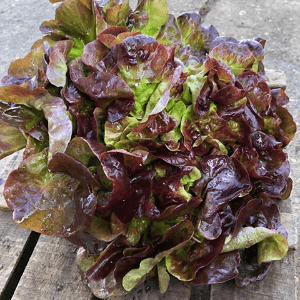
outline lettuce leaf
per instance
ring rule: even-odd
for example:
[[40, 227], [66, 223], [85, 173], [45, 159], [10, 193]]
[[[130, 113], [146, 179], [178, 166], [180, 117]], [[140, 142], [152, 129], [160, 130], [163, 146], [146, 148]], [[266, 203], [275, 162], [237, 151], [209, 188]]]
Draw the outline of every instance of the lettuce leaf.
[[[45, 234], [67, 237], [82, 228], [87, 228], [95, 211], [96, 205], [96, 198], [86, 189], [80, 185], [79, 181], [70, 177], [66, 174], [49, 172], [47, 165], [47, 156], [48, 152], [46, 147], [42, 152], [32, 155], [25, 160], [19, 168], [11, 173], [6, 181], [4, 193], [5, 198], [10, 208], [14, 210], [13, 218], [21, 227], [26, 228]], [[68, 185], [68, 192], [64, 189]], [[80, 199], [85, 199], [82, 203]]]

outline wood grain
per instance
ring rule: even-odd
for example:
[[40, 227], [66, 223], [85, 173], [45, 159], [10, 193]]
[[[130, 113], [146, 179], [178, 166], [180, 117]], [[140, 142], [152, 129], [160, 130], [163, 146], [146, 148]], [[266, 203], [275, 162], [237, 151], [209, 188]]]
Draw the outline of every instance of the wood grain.
[[[295, 252], [295, 266], [296, 272], [294, 280], [295, 280], [296, 286], [296, 299], [300, 299], [300, 247], [298, 247]], [[298, 241], [300, 241], [300, 213], [298, 213]], [[298, 243], [299, 245], [299, 242]]]
[[12, 218], [11, 212], [7, 211], [0, 211], [0, 296], [4, 289], [17, 263], [30, 233], [30, 231], [19, 227], [17, 224], [15, 224]]
[[51, 236], [41, 236], [36, 246], [29, 262], [25, 270], [17, 288], [12, 298], [14, 300], [22, 300], [26, 299], [35, 300], [87, 300], [92, 299], [92, 295], [88, 287], [82, 283], [77, 265], [75, 261], [77, 248], [63, 239]]
[[191, 288], [189, 284], [181, 282], [173, 277], [171, 277], [170, 285], [167, 291], [163, 294], [160, 293], [158, 285], [157, 278], [148, 278], [142, 285], [137, 287], [129, 293], [123, 296], [108, 297], [108, 300], [134, 300], [132, 299], [141, 300], [164, 300], [162, 299], [169, 300], [190, 300], [191, 292]]
[[12, 170], [17, 169], [22, 160], [23, 155], [23, 151], [21, 150], [11, 155], [4, 158], [5, 159], [0, 160], [0, 209], [3, 210], [8, 209], [8, 207], [4, 199], [3, 194], [3, 193], [5, 182], [8, 176]]

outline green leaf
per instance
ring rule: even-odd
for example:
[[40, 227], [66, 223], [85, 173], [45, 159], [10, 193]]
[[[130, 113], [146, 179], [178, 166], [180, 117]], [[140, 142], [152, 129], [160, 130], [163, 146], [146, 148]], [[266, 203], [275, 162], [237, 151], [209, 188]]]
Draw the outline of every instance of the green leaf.
[[57, 87], [64, 87], [66, 83], [66, 74], [68, 69], [67, 66], [67, 58], [73, 44], [71, 40], [65, 40], [57, 42], [53, 47], [50, 48], [49, 61], [49, 62], [46, 73], [48, 78], [50, 82], [51, 83]]
[[162, 26], [168, 22], [169, 16], [167, 5], [167, 0], [139, 0], [135, 13], [141, 19], [141, 23], [134, 27], [134, 31], [141, 31], [141, 33], [145, 35], [149, 35], [153, 37], [156, 37], [161, 29]]
[[258, 244], [258, 264], [275, 260], [280, 260], [286, 256], [288, 249], [288, 244], [287, 240], [283, 235], [279, 234], [274, 234], [274, 235], [265, 239]]
[[161, 259], [155, 258], [147, 258], [143, 260], [142, 260], [138, 269], [134, 269], [130, 271], [124, 276], [122, 280], [122, 284], [123, 286], [126, 291], [130, 291], [139, 283], [143, 281], [146, 276], [160, 260]]
[[145, 113], [141, 122], [142, 123], [146, 122], [149, 118], [151, 116], [159, 113], [164, 110], [167, 106], [169, 102], [170, 98], [170, 93], [172, 88], [178, 81], [182, 73], [183, 69], [182, 65], [178, 65], [174, 71], [161, 81], [151, 96], [147, 104], [145, 111]]
[[169, 228], [171, 228], [174, 224], [174, 222], [170, 223], [172, 222], [159, 221], [155, 221], [151, 223], [150, 231], [150, 235], [153, 236], [163, 236]]
[[99, 240], [101, 241], [110, 242], [114, 240], [117, 236], [119, 234], [113, 234], [112, 231], [110, 222], [103, 219], [104, 218], [98, 217], [94, 217], [91, 224], [88, 232]]
[[255, 61], [255, 57], [254, 56], [247, 46], [240, 44], [236, 44], [228, 42], [229, 43], [222, 43], [212, 49], [209, 54], [209, 58], [215, 58], [220, 60], [227, 64], [235, 76], [239, 75], [246, 70], [250, 69]]
[[192, 171], [186, 175], [183, 176], [180, 181], [185, 187], [186, 191], [187, 190], [193, 185], [195, 181], [201, 178], [201, 174], [200, 170], [196, 167], [194, 167]]
[[96, 25], [95, 16], [93, 12], [93, 0], [66, 0], [56, 9], [55, 18], [59, 25], [59, 28], [68, 35], [75, 38], [80, 38], [86, 43], [90, 42], [96, 39], [96, 34], [95, 29]]
[[160, 43], [167, 45], [177, 45], [182, 46], [181, 38], [181, 34], [179, 29], [176, 23], [176, 21], [175, 17], [171, 14], [170, 13], [168, 21], [160, 30], [158, 35], [156, 39]]
[[162, 294], [166, 292], [168, 288], [170, 281], [170, 276], [167, 271], [166, 266], [165, 260], [161, 260], [157, 265], [158, 278], [160, 294], [161, 292]]
[[31, 90], [15, 85], [6, 86], [0, 87], [0, 100], [7, 102], [18, 104], [22, 104], [43, 111], [44, 115], [48, 122], [49, 146], [49, 160], [50, 160], [54, 152], [64, 152], [66, 149], [72, 135], [72, 122], [68, 113], [66, 106], [61, 98], [51, 96], [44, 88], [38, 88]]
[[105, 128], [104, 137], [105, 144], [109, 146], [115, 146], [115, 144], [122, 140], [127, 139], [126, 135], [130, 133], [133, 127], [138, 124], [138, 122], [135, 118], [129, 117], [125, 117], [119, 121], [112, 123], [106, 121], [104, 127]]
[[139, 241], [141, 237], [141, 236], [146, 230], [147, 229], [150, 222], [148, 218], [144, 216], [142, 218], [136, 219], [133, 218], [129, 224], [128, 229], [126, 235], [127, 241], [133, 246], [135, 246]]
[[131, 115], [138, 119], [142, 119], [144, 115], [144, 109], [146, 104], [149, 100], [149, 99], [156, 89], [158, 85], [158, 83], [149, 83], [147, 79], [141, 79], [141, 81], [137, 84], [136, 85], [136, 81], [132, 81], [132, 84], [129, 84], [134, 94], [135, 104], [133, 109], [131, 110], [130, 115]]
[[255, 227], [257, 228], [249, 227], [243, 227], [237, 234], [237, 235], [229, 240], [229, 237], [223, 248], [222, 253], [232, 251], [238, 249], [247, 248], [253, 245], [258, 243], [258, 263], [266, 262], [274, 260], [279, 260], [283, 258], [286, 254], [288, 250], [288, 246], [287, 239], [281, 234], [273, 230], [263, 227]]
[[82, 40], [77, 38], [73, 38], [73, 45], [69, 53], [68, 58], [73, 59], [71, 58], [76, 58], [81, 57], [84, 51], [84, 48], [85, 44]]
[[186, 81], [185, 81], [183, 85], [184, 91], [184, 96], [185, 94], [184, 100], [186, 100], [186, 103], [189, 104], [193, 103], [193, 106], [195, 106], [196, 101], [204, 84], [206, 80], [206, 77], [203, 72], [200, 72], [199, 74], [193, 75], [188, 76]]
[[77, 256], [76, 260], [79, 267], [83, 272], [85, 272], [91, 268], [96, 262], [98, 257], [98, 254], [93, 255], [89, 254], [89, 256], [87, 250], [86, 250], [82, 247], [80, 247], [77, 252]]
[[90, 149], [89, 145], [85, 139], [80, 137], [75, 137], [70, 141], [66, 150], [65, 153], [86, 166], [89, 166], [91, 161], [94, 161], [93, 165], [95, 165], [95, 155], [91, 149]]
[[[38, 135], [39, 139], [35, 139], [37, 138], [31, 136], [30, 134], [27, 138], [27, 140], [25, 150], [23, 155], [23, 159], [25, 159], [29, 157], [30, 155], [38, 153], [42, 151], [47, 147], [49, 146], [49, 141], [47, 132], [42, 128], [36, 128], [37, 132], [37, 137]], [[29, 133], [32, 134], [32, 131]], [[35, 133], [32, 135], [35, 136]]]
[[161, 251], [153, 258], [147, 258], [141, 261], [139, 268], [130, 270], [127, 274], [123, 277], [122, 284], [125, 290], [128, 291], [132, 290], [138, 283], [142, 282], [150, 271], [167, 255], [186, 244], [192, 236], [194, 231], [193, 225], [189, 220], [185, 220], [168, 229], [162, 240], [160, 247], [161, 247]]
[[178, 150], [179, 146], [180, 146], [179, 142], [182, 138], [182, 135], [180, 131], [180, 125], [182, 117], [186, 110], [186, 107], [183, 101], [177, 101], [168, 112], [168, 107], [165, 109], [167, 110], [169, 115], [174, 118], [177, 122], [177, 124], [175, 128], [171, 131], [164, 134], [160, 136], [161, 140], [167, 143], [166, 145], [171, 151]]
[[129, 12], [130, 7], [129, 6], [129, 1], [127, 0], [106, 0], [106, 3], [101, 7], [103, 12], [105, 21], [110, 25], [112, 26], [116, 25], [121, 26], [125, 26], [127, 16]]
[[201, 29], [200, 25], [202, 21], [199, 13], [184, 13], [177, 18], [177, 23], [179, 27], [183, 43], [190, 46], [192, 51], [195, 52], [200, 52], [204, 46], [205, 40], [204, 34], [201, 30]]
[[26, 139], [22, 133], [17, 127], [11, 126], [1, 121], [0, 122], [0, 159], [1, 159], [25, 147], [26, 143]]

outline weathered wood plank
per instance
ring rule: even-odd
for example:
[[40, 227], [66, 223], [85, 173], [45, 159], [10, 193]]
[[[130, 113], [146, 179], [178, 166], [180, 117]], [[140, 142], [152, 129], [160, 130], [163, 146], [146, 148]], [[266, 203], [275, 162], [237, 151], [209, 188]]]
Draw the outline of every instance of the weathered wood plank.
[[211, 290], [211, 286], [207, 285], [201, 285], [197, 286], [192, 286], [191, 289], [191, 295], [190, 300], [209, 300], [210, 298]]
[[293, 250], [297, 250], [298, 248], [298, 233], [299, 221], [297, 215], [298, 214], [285, 213], [281, 212], [280, 216], [282, 225], [285, 227], [288, 233], [288, 242], [289, 248]]
[[16, 290], [12, 298], [14, 300], [22, 300], [26, 299], [35, 300], [67, 300], [71, 299], [82, 300], [87, 300], [92, 299], [92, 295], [88, 287], [81, 282], [80, 274], [75, 261], [77, 248], [73, 245], [62, 239], [50, 236], [41, 236], [38, 242]]
[[22, 160], [23, 155], [23, 151], [21, 150], [1, 160], [0, 161], [0, 209], [5, 210], [3, 209], [8, 209], [8, 208], [3, 196], [3, 193], [5, 182], [8, 176], [12, 170], [17, 169]]
[[173, 277], [171, 277], [170, 285], [167, 291], [163, 294], [160, 293], [158, 285], [157, 278], [148, 278], [141, 286], [137, 287], [129, 293], [123, 296], [110, 297], [109, 300], [134, 300], [132, 299], [141, 300], [161, 300], [165, 299], [168, 300], [190, 300], [191, 293], [191, 289], [190, 285], [182, 282]]
[[[296, 272], [295, 276], [296, 290], [296, 299], [300, 299], [300, 252], [299, 250], [295, 252], [296, 260]], [[299, 228], [298, 235], [298, 240], [300, 240], [300, 219], [299, 217], [298, 230]]]
[[31, 231], [21, 228], [14, 223], [11, 213], [7, 211], [0, 211], [0, 295], [1, 295], [17, 263], [29, 235]]

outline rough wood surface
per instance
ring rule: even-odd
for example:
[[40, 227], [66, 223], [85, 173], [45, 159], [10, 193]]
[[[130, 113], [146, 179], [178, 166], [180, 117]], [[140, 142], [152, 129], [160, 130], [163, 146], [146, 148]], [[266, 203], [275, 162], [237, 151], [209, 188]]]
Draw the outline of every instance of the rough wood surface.
[[8, 208], [3, 196], [4, 185], [7, 178], [9, 174], [12, 170], [17, 169], [22, 160], [23, 151], [19, 151], [1, 160], [0, 161], [0, 209], [8, 209]]
[[0, 211], [0, 295], [5, 287], [16, 265], [21, 254], [27, 239], [31, 231], [18, 227], [12, 219], [11, 213], [7, 211]]
[[50, 236], [41, 236], [38, 242], [16, 290], [12, 298], [14, 300], [22, 300], [26, 299], [35, 300], [88, 300], [92, 298], [92, 296], [88, 288], [82, 283], [77, 265], [75, 261], [77, 248], [73, 245], [62, 239]]
[[[295, 251], [295, 264], [296, 274], [294, 280], [295, 278], [296, 288], [296, 294], [299, 300], [300, 294], [300, 255], [299, 246], [297, 251]], [[298, 241], [300, 241], [300, 230], [298, 232]], [[298, 224], [299, 224], [300, 222], [300, 218], [298, 218]], [[300, 226], [298, 225], [299, 227], [300, 228]]]
[[170, 287], [166, 292], [167, 293], [162, 294], [159, 292], [158, 283], [156, 278], [150, 278], [146, 280], [144, 284], [136, 288], [129, 293], [124, 296], [114, 297], [110, 297], [109, 300], [134, 300], [132, 299], [141, 300], [164, 300], [162, 299], [171, 300], [189, 300], [191, 295], [191, 287], [187, 284], [183, 283], [174, 278], [171, 278]]
[[296, 214], [286, 213], [281, 213], [280, 216], [282, 225], [285, 227], [288, 233], [288, 242], [289, 248], [294, 250], [298, 249], [298, 231], [299, 219], [298, 219]]

